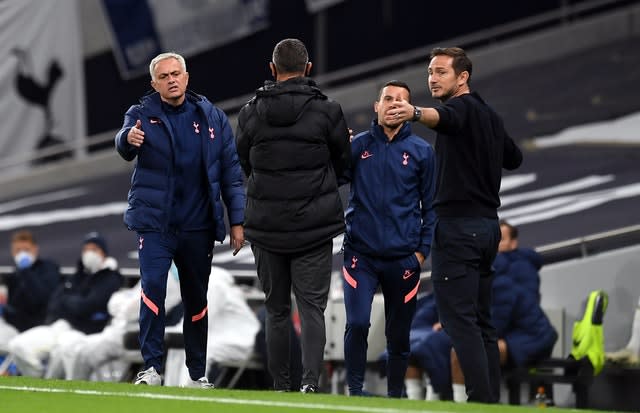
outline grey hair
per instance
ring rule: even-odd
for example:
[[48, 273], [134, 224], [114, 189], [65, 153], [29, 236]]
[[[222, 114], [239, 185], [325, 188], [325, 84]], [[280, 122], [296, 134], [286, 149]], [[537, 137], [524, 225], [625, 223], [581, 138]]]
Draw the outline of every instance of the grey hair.
[[154, 74], [155, 68], [159, 62], [166, 59], [173, 58], [177, 60], [180, 64], [184, 72], [186, 72], [186, 63], [184, 57], [177, 53], [173, 52], [166, 52], [158, 55], [152, 59], [149, 66], [149, 70], [152, 80], [156, 80]]

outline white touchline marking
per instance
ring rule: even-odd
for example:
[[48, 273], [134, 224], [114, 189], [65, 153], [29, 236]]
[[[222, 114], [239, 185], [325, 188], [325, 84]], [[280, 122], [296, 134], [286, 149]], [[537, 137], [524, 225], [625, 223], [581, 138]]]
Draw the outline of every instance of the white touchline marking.
[[[283, 402], [264, 400], [241, 399], [214, 397], [170, 395], [150, 393], [113, 392], [107, 391], [52, 388], [45, 388], [22, 386], [12, 386], [0, 385], [0, 389], [5, 390], [50, 393], [64, 393], [84, 395], [109, 396], [139, 398], [167, 400], [193, 401], [226, 404], [233, 404], [252, 405], [293, 408], [300, 408], [312, 410], [325, 410], [359, 412], [390, 413], [403, 413], [407, 412], [426, 413], [437, 413], [434, 411], [424, 410], [366, 407], [368, 406], [353, 406], [313, 403], [305, 403]], [[438, 413], [455, 413], [439, 410]]]

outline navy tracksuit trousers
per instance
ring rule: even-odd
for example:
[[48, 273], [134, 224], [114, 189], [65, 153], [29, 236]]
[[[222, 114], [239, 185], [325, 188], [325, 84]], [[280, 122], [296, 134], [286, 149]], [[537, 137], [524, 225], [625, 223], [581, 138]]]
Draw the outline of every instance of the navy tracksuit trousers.
[[362, 395], [367, 359], [368, 337], [373, 298], [379, 285], [384, 299], [385, 319], [385, 332], [387, 343], [387, 392], [389, 397], [402, 397], [410, 347], [409, 336], [412, 319], [416, 309], [417, 295], [420, 279], [420, 265], [414, 253], [398, 259], [382, 259], [360, 254], [345, 245], [343, 273], [343, 285], [346, 314], [346, 328], [344, 340], [345, 361], [348, 387], [350, 395]]
[[141, 351], [145, 364], [145, 368], [154, 367], [157, 371], [162, 372], [164, 352], [165, 304], [168, 271], [173, 260], [178, 270], [181, 294], [184, 308], [183, 335], [185, 347], [186, 361], [190, 377], [195, 380], [205, 376], [208, 324], [207, 291], [212, 259], [212, 252], [214, 241], [211, 231], [190, 231], [177, 233], [138, 232], [138, 243], [142, 291], [140, 314], [140, 333], [139, 338]]

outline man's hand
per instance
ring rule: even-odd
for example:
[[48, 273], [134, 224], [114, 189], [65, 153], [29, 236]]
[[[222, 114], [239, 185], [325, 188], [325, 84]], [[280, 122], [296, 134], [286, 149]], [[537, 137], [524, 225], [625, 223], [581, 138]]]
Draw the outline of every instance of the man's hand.
[[133, 146], [140, 147], [144, 141], [144, 136], [145, 134], [141, 127], [142, 124], [140, 119], [138, 119], [133, 127], [129, 131], [127, 135], [127, 142]]
[[[404, 122], [413, 120], [414, 112], [414, 105], [404, 100], [394, 101], [395, 108], [389, 110], [385, 116], [388, 121], [397, 121]], [[424, 107], [420, 107], [422, 114], [419, 122], [430, 128], [437, 126], [440, 120], [439, 113], [434, 108]]]
[[242, 225], [235, 225], [231, 226], [230, 235], [230, 246], [233, 250], [233, 256], [235, 256], [245, 244], [244, 233]]
[[425, 260], [425, 256], [420, 252], [415, 252], [416, 257], [419, 262], [420, 266], [422, 266]]

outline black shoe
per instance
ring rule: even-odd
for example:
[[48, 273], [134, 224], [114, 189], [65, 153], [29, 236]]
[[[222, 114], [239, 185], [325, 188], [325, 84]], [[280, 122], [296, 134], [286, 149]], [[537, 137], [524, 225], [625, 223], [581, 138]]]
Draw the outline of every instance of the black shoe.
[[300, 390], [301, 393], [317, 393], [318, 391], [317, 386], [316, 386], [312, 384], [306, 384], [302, 386]]

